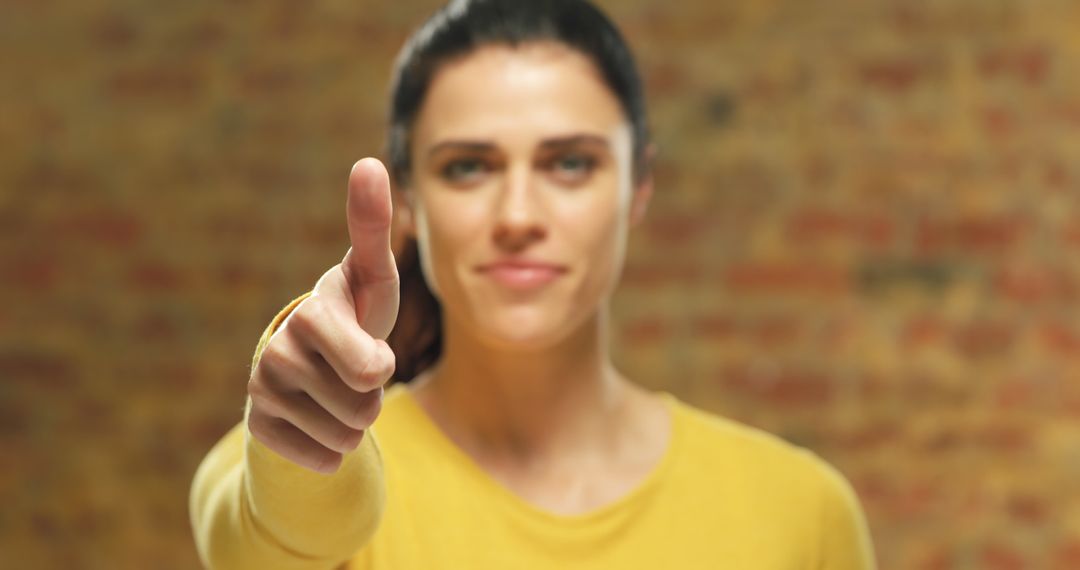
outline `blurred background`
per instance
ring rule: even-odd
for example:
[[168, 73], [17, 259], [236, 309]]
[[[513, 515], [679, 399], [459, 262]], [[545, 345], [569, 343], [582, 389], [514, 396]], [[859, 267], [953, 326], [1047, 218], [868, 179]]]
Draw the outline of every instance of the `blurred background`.
[[[963, 569], [1080, 568], [1080, 131], [1080, 4], [1072, 0], [805, 0], [717, 1], [608, 0], [601, 2], [628, 35], [647, 81], [653, 126], [660, 148], [657, 194], [646, 222], [633, 237], [623, 285], [615, 299], [617, 359], [633, 378], [720, 414], [772, 431], [827, 458], [851, 480], [866, 510], [882, 568]], [[381, 152], [390, 64], [407, 35], [438, 1], [177, 2], [19, 0], [6, 3], [0, 23], [0, 298], [0, 568], [197, 568], [186, 509], [190, 479], [209, 446], [240, 418], [251, 351], [268, 319], [342, 256], [347, 246], [343, 190], [353, 161]]]

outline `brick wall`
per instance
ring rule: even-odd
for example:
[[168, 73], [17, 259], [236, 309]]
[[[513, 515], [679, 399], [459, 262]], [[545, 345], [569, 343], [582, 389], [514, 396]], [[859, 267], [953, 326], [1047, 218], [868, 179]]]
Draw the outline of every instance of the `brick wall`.
[[[623, 287], [616, 297], [618, 360], [637, 380], [812, 448], [848, 475], [866, 507], [882, 568], [1080, 568], [1080, 205], [1080, 4], [1066, 0], [860, 0], [740, 2], [625, 0], [604, 2], [634, 43], [648, 83], [653, 124], [661, 149], [657, 195], [646, 224], [633, 236]], [[187, 489], [194, 469], [211, 443], [239, 417], [251, 348], [274, 311], [340, 258], [345, 244], [343, 185], [353, 160], [380, 151], [388, 73], [400, 42], [437, 2], [297, 2], [148, 3], [116, 2], [14, 2], [0, 24], [3, 102], [0, 129], [0, 342], [0, 565], [18, 568], [191, 568], [197, 564], [187, 524]]]

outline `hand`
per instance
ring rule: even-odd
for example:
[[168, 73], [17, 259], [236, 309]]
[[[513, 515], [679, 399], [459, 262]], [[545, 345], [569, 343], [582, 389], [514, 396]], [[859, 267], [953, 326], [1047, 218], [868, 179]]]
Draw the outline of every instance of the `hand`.
[[357, 162], [350, 172], [347, 203], [348, 231], [351, 245], [342, 262], [328, 270], [318, 281], [311, 296], [298, 305], [270, 339], [247, 385], [252, 405], [247, 419], [251, 434], [270, 449], [299, 465], [324, 474], [337, 471], [344, 454], [356, 448], [380, 411], [384, 384], [394, 372], [395, 358], [385, 340], [396, 322], [399, 303], [399, 277], [390, 244], [392, 209], [388, 174], [380, 160], [369, 158]]

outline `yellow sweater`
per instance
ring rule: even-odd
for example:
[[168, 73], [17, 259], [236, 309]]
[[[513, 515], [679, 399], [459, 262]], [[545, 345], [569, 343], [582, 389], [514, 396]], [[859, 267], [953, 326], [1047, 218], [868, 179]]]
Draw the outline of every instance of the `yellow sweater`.
[[[675, 421], [672, 439], [664, 457], [647, 478], [619, 501], [580, 516], [555, 515], [529, 504], [493, 479], [445, 436], [401, 384], [387, 389], [382, 413], [357, 450], [348, 455], [337, 473], [328, 477], [297, 467], [254, 440], [241, 422], [212, 449], [195, 475], [191, 497], [192, 522], [198, 551], [207, 567], [227, 569], [326, 568], [375, 569], [705, 569], [873, 569], [874, 557], [865, 519], [847, 480], [817, 456], [759, 430], [701, 411], [662, 393]], [[275, 318], [261, 340], [255, 359], [294, 303]]]

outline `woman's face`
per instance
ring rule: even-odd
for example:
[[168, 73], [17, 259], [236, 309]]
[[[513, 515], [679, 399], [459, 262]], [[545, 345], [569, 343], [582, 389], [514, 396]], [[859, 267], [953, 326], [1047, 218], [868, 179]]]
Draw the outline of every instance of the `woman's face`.
[[652, 188], [648, 179], [636, 186], [632, 176], [632, 129], [618, 102], [589, 58], [561, 44], [544, 42], [518, 46], [484, 46], [463, 57], [443, 64], [432, 80], [412, 133], [412, 176], [405, 210], [408, 227], [418, 240], [424, 274], [452, 327], [467, 330], [485, 343], [512, 349], [541, 349], [559, 342], [603, 309], [621, 273], [628, 228], [642, 216]]

